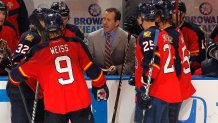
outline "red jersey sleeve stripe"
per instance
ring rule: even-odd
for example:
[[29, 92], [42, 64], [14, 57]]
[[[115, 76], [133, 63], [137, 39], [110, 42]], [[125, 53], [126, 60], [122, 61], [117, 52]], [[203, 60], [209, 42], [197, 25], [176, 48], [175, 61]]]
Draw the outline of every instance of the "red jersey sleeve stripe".
[[25, 73], [21, 67], [18, 68], [21, 74], [25, 77], [30, 78], [26, 73], [25, 75]]
[[194, 50], [196, 51], [191, 51], [191, 54], [195, 53], [199, 53], [199, 50]]
[[189, 54], [192, 56], [198, 56], [199, 54], [199, 52], [195, 52], [193, 53]]
[[157, 64], [153, 64], [153, 67], [158, 68], [156, 69], [160, 70], [160, 68]]
[[86, 71], [93, 63], [91, 61], [84, 67], [84, 71]]
[[103, 75], [103, 74], [102, 70], [100, 74], [96, 79], [93, 79], [93, 82], [96, 82], [100, 80]]
[[10, 82], [14, 85], [19, 86], [20, 82], [17, 82], [12, 79], [9, 73], [9, 78]]
[[156, 52], [155, 51], [155, 55], [159, 57], [160, 57], [160, 53]]

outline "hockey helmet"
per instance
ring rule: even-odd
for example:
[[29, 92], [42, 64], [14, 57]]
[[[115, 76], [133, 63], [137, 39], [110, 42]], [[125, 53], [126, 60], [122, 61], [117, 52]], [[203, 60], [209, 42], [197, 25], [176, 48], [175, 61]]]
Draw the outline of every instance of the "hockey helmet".
[[40, 20], [44, 21], [45, 20], [45, 16], [49, 13], [50, 10], [46, 8], [38, 8], [36, 9], [35, 9], [29, 17], [30, 21], [30, 23], [36, 27], [37, 29], [37, 30], [41, 31], [44, 30], [44, 27], [41, 25]]
[[[187, 10], [186, 7], [185, 3], [180, 0], [178, 2], [178, 10], [184, 13], [186, 13]], [[174, 0], [172, 0], [171, 3], [173, 7], [173, 10], [177, 9], [176, 8], [176, 1]]]
[[51, 11], [47, 8], [38, 8], [36, 9], [32, 12], [32, 16], [33, 14], [38, 20], [42, 19], [40, 20], [44, 20], [46, 15]]
[[155, 6], [158, 10], [157, 14], [158, 13], [163, 19], [171, 19], [172, 17], [172, 13], [173, 7], [170, 1], [168, 0], [164, 0], [166, 1], [159, 1]]
[[156, 9], [154, 5], [155, 4], [150, 4], [146, 3], [148, 4], [144, 3], [140, 3], [137, 8], [137, 15], [141, 17], [143, 18], [141, 19], [150, 20], [155, 20], [156, 14]]
[[51, 13], [47, 15], [45, 19], [45, 23], [46, 31], [51, 32], [60, 30], [63, 26], [63, 21], [61, 15], [58, 13]]
[[51, 9], [58, 11], [61, 15], [62, 16], [69, 16], [70, 11], [67, 5], [67, 4], [62, 1], [60, 2], [53, 2], [51, 6]]

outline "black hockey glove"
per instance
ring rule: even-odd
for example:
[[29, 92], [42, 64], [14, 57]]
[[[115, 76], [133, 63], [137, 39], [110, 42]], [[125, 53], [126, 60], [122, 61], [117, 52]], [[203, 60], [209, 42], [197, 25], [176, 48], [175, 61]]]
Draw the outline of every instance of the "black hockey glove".
[[137, 18], [133, 16], [127, 16], [124, 20], [123, 27], [125, 31], [126, 29], [126, 31], [131, 33], [137, 36], [143, 31], [142, 28], [138, 25]]
[[24, 54], [17, 54], [19, 55], [15, 55], [12, 59], [12, 62], [15, 63], [20, 63], [22, 60], [23, 58], [24, 60], [25, 56]]
[[152, 98], [148, 95], [146, 95], [146, 90], [144, 86], [143, 86], [138, 90], [137, 88], [136, 92], [136, 96], [137, 98], [136, 103], [139, 107], [143, 109], [147, 109], [151, 108], [152, 104]]
[[128, 85], [135, 86], [135, 73], [133, 73], [130, 77], [128, 83], [130, 84]]
[[94, 97], [97, 101], [106, 100], [108, 99], [109, 95], [109, 90], [106, 84], [105, 84], [101, 87], [96, 87], [92, 86], [92, 92], [94, 96]]
[[3, 55], [3, 56], [0, 57], [0, 68], [4, 69], [7, 68], [11, 69], [12, 67], [12, 63], [9, 57], [7, 57]]
[[[148, 77], [144, 75], [143, 76], [143, 80], [146, 85], [148, 82]], [[150, 84], [151, 84], [155, 81], [154, 80], [152, 77], [151, 80]]]

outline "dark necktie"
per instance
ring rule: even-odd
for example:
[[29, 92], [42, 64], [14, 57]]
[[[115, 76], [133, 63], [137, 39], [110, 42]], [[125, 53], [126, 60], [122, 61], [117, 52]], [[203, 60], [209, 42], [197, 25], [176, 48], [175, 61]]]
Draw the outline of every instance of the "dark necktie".
[[111, 51], [110, 40], [110, 36], [111, 36], [109, 32], [107, 35], [105, 49], [105, 68], [108, 68], [106, 69], [110, 68], [111, 64], [111, 53], [110, 55]]

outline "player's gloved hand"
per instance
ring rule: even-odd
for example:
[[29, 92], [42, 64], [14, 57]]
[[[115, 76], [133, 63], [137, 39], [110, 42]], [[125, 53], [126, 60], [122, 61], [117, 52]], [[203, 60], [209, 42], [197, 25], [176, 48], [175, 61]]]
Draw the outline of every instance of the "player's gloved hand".
[[92, 86], [92, 92], [94, 96], [94, 97], [97, 101], [106, 100], [108, 99], [109, 95], [109, 90], [106, 84], [105, 84], [101, 87], [96, 87]]
[[[143, 74], [143, 78], [144, 84], [148, 84], [148, 77], [144, 75]], [[150, 83], [151, 85], [154, 81], [154, 79], [152, 77]]]
[[141, 27], [138, 25], [137, 18], [133, 16], [127, 16], [124, 20], [123, 27], [125, 31], [126, 29], [126, 31], [131, 33], [137, 36], [141, 33], [139, 32], [142, 32], [143, 31]]
[[16, 55], [12, 58], [12, 62], [15, 63], [19, 63], [24, 60], [25, 56], [24, 54], [17, 54], [19, 55]]
[[130, 77], [128, 83], [130, 84], [128, 85], [135, 86], [135, 73], [133, 73]]
[[8, 68], [11, 69], [12, 67], [12, 63], [9, 57], [7, 57], [3, 55], [3, 56], [0, 57], [0, 68], [4, 69]]
[[147, 91], [144, 86], [140, 87], [139, 91], [137, 88], [136, 92], [136, 96], [137, 98], [136, 103], [139, 107], [143, 109], [147, 109], [151, 108], [152, 104], [152, 98], [148, 95], [146, 95], [146, 91]]

